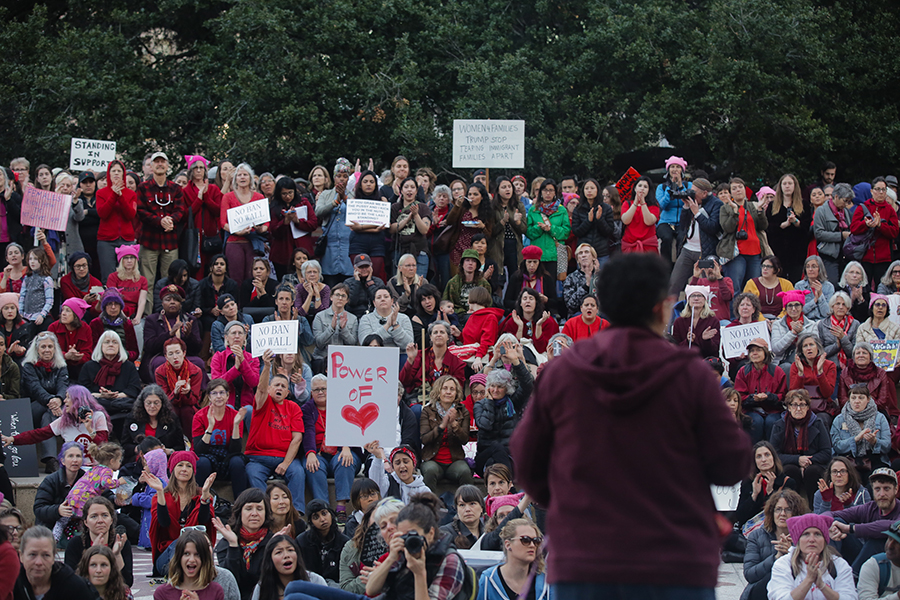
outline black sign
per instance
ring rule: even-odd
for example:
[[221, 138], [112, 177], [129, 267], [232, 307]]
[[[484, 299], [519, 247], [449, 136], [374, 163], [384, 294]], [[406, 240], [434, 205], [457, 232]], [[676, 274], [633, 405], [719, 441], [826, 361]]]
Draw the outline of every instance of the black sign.
[[[0, 433], [7, 436], [13, 436], [33, 429], [31, 406], [31, 400], [26, 398], [0, 400]], [[38, 477], [38, 466], [37, 453], [35, 445], [5, 447], [6, 458], [4, 465], [10, 477]]]

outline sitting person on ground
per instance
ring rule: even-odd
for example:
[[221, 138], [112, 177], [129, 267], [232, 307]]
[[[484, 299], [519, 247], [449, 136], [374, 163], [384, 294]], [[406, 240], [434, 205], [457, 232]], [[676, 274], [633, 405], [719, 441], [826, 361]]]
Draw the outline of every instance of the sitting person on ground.
[[280, 284], [275, 288], [274, 295], [274, 305], [275, 309], [273, 313], [264, 317], [262, 321], [264, 323], [276, 321], [289, 321], [293, 320], [298, 322], [298, 347], [305, 356], [307, 356], [305, 348], [314, 344], [315, 340], [310, 322], [306, 319], [299, 319], [294, 305], [295, 293], [295, 288], [289, 285]]
[[870, 297], [869, 318], [860, 325], [856, 334], [855, 342], [868, 342], [886, 340], [900, 339], [900, 326], [889, 319], [889, 306], [886, 297], [872, 293]]
[[394, 497], [407, 505], [414, 495], [432, 490], [424, 482], [422, 475], [417, 472], [418, 460], [416, 450], [403, 444], [392, 449], [389, 456], [391, 471], [386, 470], [384, 449], [380, 446], [377, 440], [366, 445], [365, 449], [374, 457], [367, 475], [377, 484], [382, 497]]
[[18, 304], [19, 294], [10, 292], [3, 292], [0, 296], [0, 332], [6, 343], [6, 351], [20, 366], [23, 358], [34, 336], [37, 332], [37, 328], [32, 324], [26, 323], [19, 313]]
[[160, 294], [163, 288], [171, 284], [181, 288], [185, 291], [184, 311], [198, 317], [203, 313], [199, 308], [199, 290], [200, 282], [191, 276], [186, 261], [182, 259], [176, 259], [168, 267], [167, 276], [159, 279], [154, 285], [152, 314], [162, 312], [162, 299]]
[[135, 468], [136, 449], [144, 437], [152, 436], [159, 440], [165, 449], [167, 455], [172, 456], [175, 452], [186, 450], [180, 422], [169, 399], [161, 387], [151, 384], [141, 390], [134, 402], [132, 412], [123, 427], [121, 440], [124, 450], [125, 472], [132, 476], [139, 476], [140, 468]]
[[293, 504], [293, 498], [289, 488], [282, 480], [273, 479], [267, 486], [266, 493], [272, 512], [272, 531], [286, 530], [286, 534], [293, 538], [307, 530], [307, 525]]
[[[536, 351], [542, 353], [546, 351], [549, 339], [559, 331], [559, 325], [544, 306], [539, 294], [531, 288], [523, 288], [518, 297], [514, 309], [502, 323], [502, 332], [513, 334], [517, 340], [527, 339], [531, 341]], [[579, 308], [583, 299], [584, 295], [579, 295]]]
[[210, 382], [201, 408], [193, 417], [192, 430], [193, 448], [198, 457], [197, 464], [197, 481], [204, 481], [213, 472], [217, 473], [217, 479], [231, 481], [233, 497], [238, 497], [248, 486], [245, 461], [242, 455], [242, 436], [247, 407], [237, 410], [228, 404], [231, 388], [230, 384], [224, 379], [215, 379]]
[[225, 600], [225, 594], [221, 585], [215, 581], [217, 572], [210, 547], [209, 540], [203, 532], [188, 529], [182, 533], [174, 544], [174, 548], [167, 572], [167, 582], [156, 589], [153, 595], [154, 600], [185, 600], [189, 598], [199, 600]]
[[122, 574], [116, 564], [116, 560], [112, 550], [105, 546], [91, 546], [83, 555], [76, 570], [77, 574], [92, 585], [104, 600], [131, 600], [133, 597], [130, 589], [123, 579]]
[[[19, 599], [42, 598], [48, 600], [55, 600], [63, 598], [70, 600], [94, 600], [98, 598], [97, 592], [83, 579], [78, 576], [69, 566], [55, 560], [57, 549], [52, 533], [49, 529], [38, 525], [29, 529], [22, 534], [19, 553], [22, 562], [11, 598]], [[10, 572], [5, 576], [12, 577]]]
[[895, 260], [890, 265], [878, 283], [876, 293], [887, 296], [893, 294], [900, 294], [900, 260]]
[[783, 489], [795, 490], [799, 487], [797, 482], [786, 475], [780, 459], [773, 445], [767, 441], [762, 441], [755, 444], [753, 448], [755, 468], [755, 474], [742, 482], [738, 505], [733, 518], [736, 523], [742, 526], [749, 520], [762, 511], [768, 500], [775, 493]]
[[774, 363], [781, 367], [788, 375], [798, 349], [797, 343], [799, 336], [803, 333], [815, 334], [817, 329], [817, 322], [805, 316], [803, 312], [805, 297], [812, 293], [807, 290], [780, 293], [785, 305], [785, 316], [774, 321], [771, 330], [771, 340]]
[[[746, 293], [740, 293], [735, 296], [732, 305], [733, 310], [736, 318], [725, 326], [727, 328], [750, 324], [764, 320], [760, 310], [759, 298], [752, 294]], [[737, 372], [739, 368], [746, 364], [747, 354], [743, 353], [737, 357], [728, 359], [728, 370], [730, 377], [736, 378]]]
[[871, 288], [864, 269], [860, 263], [856, 261], [849, 261], [844, 269], [841, 278], [837, 285], [837, 289], [846, 293], [851, 298], [851, 306], [850, 311], [856, 321], [863, 323], [869, 316], [869, 312]]
[[581, 314], [573, 317], [567, 320], [563, 328], [562, 333], [566, 335], [575, 342], [592, 337], [601, 330], [606, 328], [610, 325], [608, 321], [599, 316], [599, 303], [596, 297], [591, 295], [586, 295], [582, 301], [581, 308]]
[[842, 370], [850, 360], [855, 342], [856, 334], [860, 324], [850, 313], [851, 299], [844, 291], [838, 291], [830, 298], [829, 305], [832, 315], [818, 322], [817, 329], [818, 337], [824, 347], [827, 358]]
[[92, 332], [93, 344], [96, 345], [104, 331], [113, 331], [118, 335], [127, 352], [128, 360], [132, 362], [136, 361], [140, 355], [134, 325], [124, 314], [125, 303], [118, 291], [114, 287], [104, 291], [100, 299], [101, 312], [99, 316], [92, 320], [90, 324]]
[[[56, 335], [51, 332], [40, 332], [32, 341], [22, 362], [21, 375], [21, 390], [24, 396], [31, 399], [32, 423], [34, 428], [38, 429], [49, 426], [52, 421], [63, 414], [63, 399], [69, 384], [68, 369]], [[38, 450], [39, 459], [45, 463], [47, 475], [54, 472], [58, 466], [55, 462], [55, 445], [50, 440], [52, 436], [46, 437]]]
[[[430, 324], [436, 321], [445, 321], [458, 328], [460, 324], [459, 319], [453, 309], [452, 301], [442, 301], [440, 289], [431, 284], [426, 284], [416, 290], [415, 299], [416, 310], [414, 316], [410, 317], [413, 330], [414, 341], [422, 342], [422, 330], [427, 328]], [[426, 338], [426, 345], [430, 343]]]
[[251, 277], [242, 283], [240, 293], [240, 305], [242, 309], [253, 308], [270, 308], [275, 306], [275, 290], [277, 286], [276, 280], [270, 276], [271, 272], [270, 262], [262, 257], [255, 257], [252, 262]]
[[358, 318], [346, 309], [349, 296], [349, 291], [345, 283], [335, 284], [331, 291], [331, 304], [328, 308], [318, 312], [315, 317], [312, 328], [315, 346], [313, 353], [313, 370], [316, 374], [325, 372], [325, 365], [329, 345], [358, 345]]
[[476, 287], [470, 291], [467, 299], [468, 309], [466, 322], [460, 337], [463, 345], [478, 345], [474, 353], [474, 358], [470, 365], [473, 371], [480, 372], [482, 368], [489, 349], [496, 342], [499, 331], [499, 322], [503, 315], [503, 309], [490, 307], [492, 302], [490, 293], [483, 288]]
[[512, 310], [522, 289], [531, 288], [538, 293], [546, 309], [553, 313], [560, 314], [560, 300], [557, 295], [556, 284], [557, 279], [555, 273], [549, 273], [541, 260], [543, 253], [540, 247], [530, 245], [522, 249], [522, 261], [518, 270], [510, 276], [504, 301], [504, 309]]
[[449, 280], [441, 298], [453, 302], [454, 311], [462, 320], [468, 309], [468, 298], [470, 291], [476, 287], [481, 287], [487, 291], [489, 295], [492, 291], [490, 282], [484, 278], [481, 270], [481, 260], [476, 250], [472, 249], [462, 251], [458, 272]]
[[799, 491], [805, 494], [808, 500], [812, 499], [818, 487], [818, 482], [832, 456], [831, 440], [825, 423], [811, 410], [809, 393], [804, 389], [790, 390], [785, 396], [784, 404], [787, 410], [772, 429], [770, 440], [775, 448], [784, 467], [785, 474], [799, 483]]
[[387, 287], [382, 286], [374, 291], [374, 310], [362, 316], [359, 321], [357, 338], [360, 344], [371, 334], [375, 334], [380, 337], [385, 347], [394, 347], [401, 348], [401, 354], [412, 340], [412, 327], [408, 316], [400, 312], [398, 304], [392, 300], [391, 294]]
[[400, 307], [400, 311], [412, 319], [416, 312], [415, 300], [417, 290], [429, 284], [426, 278], [416, 273], [417, 262], [415, 256], [411, 254], [403, 254], [398, 261], [397, 274], [388, 280], [387, 286], [393, 298]]
[[302, 559], [308, 569], [321, 575], [329, 585], [337, 586], [340, 579], [340, 560], [343, 547], [350, 540], [339, 528], [335, 512], [326, 501], [315, 499], [308, 504], [308, 518], [309, 528], [297, 537]]
[[508, 522], [499, 533], [503, 545], [504, 563], [489, 568], [481, 573], [479, 581], [479, 589], [484, 591], [480, 596], [486, 600], [513, 600], [518, 597], [539, 598], [546, 600], [554, 600], [555, 596], [554, 589], [549, 585], [544, 572], [544, 560], [541, 548], [543, 537], [536, 525], [528, 519], [516, 519]]
[[768, 344], [763, 338], [755, 338], [748, 343], [747, 348], [749, 363], [739, 369], [735, 378], [734, 388], [741, 394], [743, 407], [751, 420], [750, 438], [754, 443], [770, 439], [772, 428], [781, 418], [784, 395], [787, 390], [787, 379], [783, 370], [772, 364], [772, 356], [768, 348]]
[[[65, 500], [69, 490], [87, 471], [82, 468], [84, 452], [80, 443], [73, 441], [64, 442], [57, 459], [61, 467], [57, 471], [42, 479], [36, 491], [33, 506], [33, 511], [35, 518], [35, 524], [45, 526], [52, 530], [56, 522], [62, 517], [72, 517], [74, 513], [72, 507], [65, 504]], [[65, 535], [60, 541], [63, 546], [66, 540], [77, 533], [76, 520], [70, 518]]]
[[358, 477], [354, 481], [351, 491], [351, 496], [350, 501], [354, 511], [350, 516], [344, 526], [344, 533], [352, 540], [355, 532], [362, 522], [366, 512], [381, 500], [382, 496], [378, 484], [368, 477]]
[[761, 275], [756, 278], [748, 279], [742, 291], [754, 295], [759, 299], [762, 314], [769, 320], [774, 320], [784, 316], [785, 303], [779, 293], [793, 291], [793, 284], [788, 280], [780, 276], [782, 272], [781, 261], [773, 254], [762, 259], [761, 266]]
[[265, 548], [275, 535], [283, 535], [285, 530], [273, 531], [271, 527], [272, 519], [271, 507], [263, 490], [251, 486], [238, 496], [233, 505], [229, 522], [225, 525], [219, 517], [213, 517], [212, 522], [221, 537], [215, 548], [217, 561], [234, 575], [240, 591], [241, 600], [250, 600], [255, 586], [259, 581], [265, 557]]
[[[414, 395], [418, 398], [429, 393], [436, 379], [444, 375], [451, 375], [462, 381], [465, 376], [465, 363], [454, 354], [447, 350], [452, 340], [451, 325], [448, 321], [434, 321], [428, 325], [428, 337], [430, 341], [430, 347], [422, 350], [423, 355], [419, 356], [420, 346], [415, 342], [410, 342], [406, 347], [407, 359], [399, 374], [399, 378], [407, 394]], [[423, 383], [423, 369], [425, 390], [422, 389]]]
[[[375, 562], [387, 552], [387, 547], [375, 522], [374, 517], [378, 502], [373, 501], [362, 514], [358, 525], [350, 535], [345, 528], [345, 533], [351, 540], [343, 547], [340, 560], [340, 586], [343, 590], [357, 594], [364, 594], [367, 577]], [[376, 485], [373, 494], [378, 494]], [[365, 479], [357, 481], [371, 481]]]
[[384, 281], [373, 274], [372, 260], [368, 254], [358, 254], [353, 260], [353, 276], [347, 278], [343, 283], [348, 289], [349, 298], [346, 309], [359, 319], [372, 308], [376, 290], [385, 286]]
[[456, 548], [466, 550], [471, 548], [484, 532], [483, 516], [484, 512], [484, 499], [478, 487], [471, 485], [462, 485], [456, 490], [453, 501], [455, 512], [452, 522], [441, 527], [441, 531], [450, 536]]
[[59, 284], [63, 300], [75, 298], [85, 301], [90, 305], [89, 319], [95, 318], [100, 313], [100, 295], [104, 287], [101, 281], [89, 273], [92, 263], [91, 256], [84, 252], [76, 252], [67, 258], [71, 271], [59, 279]]
[[147, 365], [146, 370], [141, 369], [143, 379], [149, 383], [155, 380], [155, 373], [166, 361], [164, 350], [167, 340], [174, 338], [180, 339], [185, 343], [187, 358], [201, 368], [205, 368], [205, 364], [199, 357], [201, 349], [201, 337], [199, 324], [194, 316], [183, 310], [184, 290], [174, 285], [169, 285], [161, 291], [163, 311], [151, 315], [144, 321], [144, 345], [142, 355], [142, 365]]
[[6, 351], [7, 349], [5, 337], [0, 334], [0, 400], [9, 398], [10, 399], [22, 397], [20, 393], [21, 387], [21, 372], [19, 367], [11, 356]]
[[859, 595], [859, 600], [873, 600], [880, 598], [888, 600], [897, 595], [897, 591], [900, 587], [900, 522], [894, 522], [885, 533], [887, 537], [884, 546], [884, 552], [875, 555], [864, 563], [860, 570], [857, 587]]
[[327, 586], [327, 582], [318, 574], [307, 569], [302, 558], [300, 546], [294, 536], [283, 534], [279, 534], [272, 537], [264, 548], [264, 556], [259, 581], [253, 589], [251, 600], [282, 600], [284, 593], [284, 589], [290, 582], [300, 580], [320, 585]]
[[710, 288], [703, 286], [689, 286], [685, 290], [687, 300], [684, 308], [674, 322], [672, 329], [672, 336], [678, 345], [694, 348], [704, 357], [713, 357], [718, 356], [719, 352], [720, 327], [718, 318], [709, 305]]
[[[134, 581], [132, 548], [125, 534], [116, 532], [117, 516], [115, 507], [111, 501], [101, 496], [94, 496], [84, 504], [83, 520], [81, 519], [81, 535], [72, 537], [66, 547], [65, 554], [65, 563], [75, 569], [82, 559], [83, 553], [92, 547], [99, 546], [107, 547], [113, 553], [115, 569], [120, 572], [126, 585], [133, 585]], [[80, 478], [80, 482], [85, 481], [91, 474], [86, 477]]]
[[90, 501], [107, 491], [112, 490], [126, 483], [123, 478], [115, 478], [114, 473], [122, 467], [123, 453], [121, 446], [114, 442], [105, 442], [99, 445], [89, 444], [88, 451], [96, 463], [85, 477], [81, 478], [71, 487], [64, 503], [74, 508], [72, 517], [63, 517], [54, 524], [54, 538], [60, 540], [67, 522], [73, 517], [83, 518], [83, 522], [88, 521], [87, 505]]
[[82, 320], [86, 312], [90, 307], [89, 303], [77, 298], [70, 298], [62, 303], [59, 320], [50, 323], [48, 330], [56, 335], [65, 357], [69, 375], [72, 380], [77, 380], [83, 365], [89, 361], [94, 347], [92, 340], [92, 331], [88, 323]]
[[320, 311], [329, 308], [331, 288], [321, 280], [322, 270], [320, 263], [313, 259], [305, 262], [300, 269], [303, 279], [296, 288], [295, 306], [299, 316], [306, 318], [311, 323], [316, 314]]
[[600, 266], [595, 249], [590, 244], [582, 242], [575, 250], [575, 259], [578, 267], [569, 273], [564, 282], [563, 293], [569, 316], [573, 316], [579, 312], [582, 301], [585, 295], [596, 294], [595, 286], [595, 274], [599, 272]]
[[141, 391], [141, 383], [138, 370], [128, 357], [120, 338], [114, 331], [106, 330], [101, 335], [93, 350], [90, 361], [83, 366], [79, 378], [79, 383], [90, 391], [100, 405], [111, 415], [131, 412], [134, 400]]
[[454, 376], [446, 375], [437, 379], [432, 387], [429, 402], [422, 410], [420, 421], [420, 432], [422, 446], [422, 464], [421, 469], [425, 484], [430, 489], [436, 489], [439, 479], [446, 478], [456, 485], [465, 484], [474, 484], [471, 468], [465, 459], [464, 445], [468, 443], [470, 418], [467, 410], [462, 403], [463, 395], [462, 386]]
[[896, 388], [888, 374], [874, 363], [875, 354], [871, 344], [863, 342], [857, 342], [852, 355], [852, 359], [842, 371], [838, 385], [838, 401], [843, 407], [849, 400], [849, 389], [856, 384], [865, 384], [879, 411], [886, 415], [891, 423], [895, 423], [900, 412], [897, 407], [896, 396]]
[[190, 360], [187, 354], [187, 346], [183, 340], [178, 337], [172, 337], [163, 342], [163, 355], [166, 361], [155, 369], [154, 376], [156, 384], [160, 386], [170, 399], [181, 423], [182, 431], [190, 431], [194, 416], [198, 409], [200, 400], [204, 392], [203, 381], [204, 372], [199, 366]]
[[289, 381], [289, 388], [288, 399], [301, 406], [310, 399], [311, 393], [311, 382], [313, 375], [312, 369], [303, 359], [301, 354], [291, 353], [285, 353], [275, 357], [273, 364], [272, 375], [277, 373], [286, 376]]
[[502, 550], [502, 544], [500, 538], [500, 532], [506, 524], [515, 519], [526, 517], [526, 513], [531, 506], [532, 501], [529, 495], [524, 492], [488, 498], [485, 504], [486, 514], [489, 518], [485, 524], [485, 533], [481, 541], [481, 549], [492, 551]]
[[839, 411], [838, 404], [831, 399], [834, 393], [837, 376], [837, 369], [834, 363], [828, 360], [823, 346], [816, 334], [804, 332], [798, 336], [797, 343], [798, 351], [790, 368], [789, 389], [805, 389], [810, 395], [812, 404], [811, 408], [824, 423], [826, 428], [830, 430], [832, 420]]
[[844, 456], [835, 456], [829, 464], [825, 472], [825, 477], [818, 482], [819, 489], [814, 496], [813, 508], [815, 513], [822, 514], [826, 512], [842, 510], [849, 507], [864, 504], [871, 501], [871, 497], [867, 488], [863, 485], [859, 474], [852, 460]]
[[830, 300], [835, 291], [834, 286], [828, 279], [824, 263], [819, 256], [810, 256], [805, 261], [803, 278], [795, 284], [794, 290], [807, 290], [812, 292], [806, 297], [803, 312], [809, 318], [817, 321], [827, 318], [831, 313], [829, 306]]
[[[731, 321], [731, 310], [733, 301], [735, 297], [734, 290], [734, 285], [730, 277], [723, 276], [720, 264], [716, 256], [712, 255], [706, 258], [713, 266], [701, 268], [698, 261], [694, 264], [693, 275], [689, 280], [687, 286], [704, 286], [710, 289], [709, 301], [710, 307], [723, 325]], [[758, 302], [759, 298], [749, 293]]]
[[213, 353], [220, 352], [229, 346], [225, 330], [228, 324], [236, 321], [244, 325], [246, 336], [248, 341], [247, 346], [249, 349], [249, 333], [254, 322], [252, 317], [240, 311], [236, 298], [230, 294], [221, 294], [216, 301], [220, 314], [211, 325], [211, 348]]
[[199, 282], [198, 305], [202, 313], [200, 320], [203, 336], [203, 344], [204, 349], [208, 348], [211, 342], [211, 329], [213, 324], [221, 314], [221, 310], [218, 299], [227, 294], [232, 300], [239, 295], [239, 283], [227, 276], [228, 266], [228, 259], [222, 254], [217, 254], [210, 259], [208, 265], [208, 275]]
[[864, 481], [868, 479], [868, 473], [878, 468], [890, 466], [891, 438], [891, 429], [887, 418], [878, 409], [867, 386], [863, 384], [857, 384], [849, 387], [849, 400], [843, 407], [839, 415], [835, 418], [830, 430], [834, 453], [854, 460], [857, 468], [862, 475]]
[[254, 406], [254, 390], [261, 383], [260, 366], [260, 359], [252, 357], [251, 353], [245, 349], [247, 336], [245, 325], [237, 321], [231, 321], [225, 326], [224, 331], [226, 345], [224, 349], [215, 353], [212, 358], [210, 366], [210, 378], [224, 378], [232, 387], [232, 394], [229, 400], [229, 404], [238, 409], [244, 406]]

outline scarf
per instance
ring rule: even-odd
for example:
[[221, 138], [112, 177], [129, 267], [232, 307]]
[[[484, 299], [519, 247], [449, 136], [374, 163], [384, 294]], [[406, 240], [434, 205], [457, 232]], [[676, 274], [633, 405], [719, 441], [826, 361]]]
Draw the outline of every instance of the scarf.
[[[830, 319], [832, 327], [842, 329], [847, 335], [853, 322], [853, 317], [847, 314], [842, 321], [838, 319], [833, 315], [831, 315]], [[838, 355], [840, 366], [842, 369], [846, 367], [848, 361], [848, 357], [839, 342], [837, 347], [839, 348]]]
[[834, 215], [838, 222], [838, 227], [840, 231], [848, 230], [844, 211], [837, 208], [832, 199], [831, 198], [828, 202], [829, 207]]
[[794, 419], [788, 410], [785, 414], [785, 430], [784, 453], [796, 455], [806, 452], [809, 448], [808, 435], [809, 425], [814, 415], [810, 408], [802, 419]]
[[125, 318], [124, 312], [120, 312], [119, 316], [115, 319], [111, 319], [104, 311], [101, 315], [101, 322], [104, 324], [105, 328], [114, 328], [123, 327]]
[[48, 374], [52, 372], [55, 368], [52, 362], [48, 362], [40, 360], [35, 363], [35, 368], [43, 368]]
[[543, 294], [543, 284], [542, 277], [537, 276], [537, 273], [533, 274], [530, 274], [526, 271], [523, 275], [523, 282], [522, 289], [530, 288], [536, 291], [540, 294]]
[[174, 390], [177, 381], [181, 380], [190, 382], [190, 370], [188, 366], [189, 361], [185, 359], [180, 369], [176, 371], [172, 365], [167, 360], [165, 363], [165, 374], [168, 386], [170, 390]]
[[846, 367], [846, 372], [850, 382], [857, 383], [866, 383], [878, 379], [878, 368], [874, 363], [874, 361], [870, 361], [866, 367], [859, 367], [854, 361], [849, 361]]
[[90, 284], [90, 272], [82, 279], [77, 278], [73, 270], [71, 276], [71, 280], [78, 290], [85, 293], [88, 292]]
[[508, 394], [502, 398], [494, 400], [495, 406], [497, 410], [505, 414], [506, 418], [511, 418], [515, 416], [515, 410], [513, 404]]
[[[851, 437], [855, 438], [863, 429], [867, 428], [874, 431], [876, 427], [877, 407], [873, 399], [870, 397], [867, 404], [863, 410], [859, 411], [852, 410], [850, 402], [846, 402], [841, 412], [847, 432]], [[863, 437], [856, 444], [856, 456], [861, 457], [871, 453], [875, 447]]]
[[100, 369], [95, 379], [95, 383], [100, 386], [110, 389], [115, 384], [117, 377], [121, 374], [122, 363], [117, 360], [108, 359], [104, 357], [99, 361]]
[[239, 540], [239, 544], [242, 550], [246, 568], [249, 570], [252, 556], [268, 533], [268, 528], [260, 528], [256, 533], [251, 533], [245, 528], [241, 526]]
[[[242, 401], [242, 393], [244, 385], [243, 376], [234, 379], [231, 383], [234, 390], [234, 406], [238, 411], [241, 407]], [[231, 352], [230, 348], [226, 348], [227, 355], [226, 360], [226, 372], [235, 367], [236, 361], [234, 354]], [[185, 363], [188, 361], [185, 358]]]
[[542, 203], [544, 202], [539, 202], [536, 207], [539, 212], [549, 218], [556, 213], [559, 208], [561, 203], [559, 199], [555, 199], [552, 203], [548, 204]]
[[[792, 330], [792, 323], [795, 322], [790, 316], [786, 315], [785, 317], [785, 321], [788, 331]], [[802, 326], [804, 322], [804, 317], [802, 313], [801, 314], [800, 318], [796, 320], [796, 322], [799, 322]]]

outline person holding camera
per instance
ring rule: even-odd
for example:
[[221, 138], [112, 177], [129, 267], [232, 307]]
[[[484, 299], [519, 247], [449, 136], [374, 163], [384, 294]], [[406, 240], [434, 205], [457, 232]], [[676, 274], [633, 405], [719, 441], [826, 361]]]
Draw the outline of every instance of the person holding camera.
[[719, 219], [722, 202], [712, 194], [712, 185], [707, 179], [699, 178], [693, 182], [693, 186], [682, 199], [682, 206], [677, 234], [677, 240], [681, 248], [674, 266], [670, 280], [670, 295], [677, 295], [682, 291], [690, 276], [692, 267], [704, 256], [715, 258], [716, 246], [722, 231]]
[[735, 177], [730, 180], [730, 197], [725, 201], [720, 211], [720, 223], [723, 235], [717, 246], [716, 255], [729, 262], [724, 265], [725, 272], [733, 281], [737, 289], [742, 289], [746, 281], [760, 276], [761, 253], [760, 232], [764, 232], [769, 225], [764, 210], [759, 210], [755, 204], [748, 201], [745, 184], [742, 179]]
[[680, 227], [682, 209], [692, 187], [692, 183], [684, 181], [684, 175], [688, 164], [682, 157], [670, 156], [665, 163], [667, 174], [664, 182], [656, 188], [656, 197], [660, 210], [656, 231], [659, 242], [660, 254], [672, 271], [675, 262], [674, 257], [679, 255], [683, 241], [676, 233], [676, 229]]
[[731, 305], [734, 298], [734, 286], [731, 279], [722, 275], [721, 267], [715, 255], [697, 261], [694, 265], [693, 276], [688, 282], [688, 286], [704, 286], [709, 287], [709, 305], [722, 325], [728, 325], [731, 321]]

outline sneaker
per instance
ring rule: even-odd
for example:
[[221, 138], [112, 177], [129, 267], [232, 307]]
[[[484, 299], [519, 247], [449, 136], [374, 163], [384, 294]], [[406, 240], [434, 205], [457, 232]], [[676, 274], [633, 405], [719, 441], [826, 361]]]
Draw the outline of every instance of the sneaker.
[[45, 461], [45, 474], [52, 474], [58, 470], [60, 465], [56, 458], [50, 458]]

